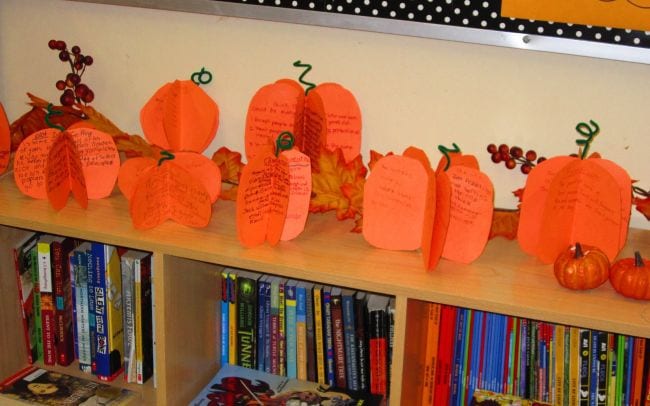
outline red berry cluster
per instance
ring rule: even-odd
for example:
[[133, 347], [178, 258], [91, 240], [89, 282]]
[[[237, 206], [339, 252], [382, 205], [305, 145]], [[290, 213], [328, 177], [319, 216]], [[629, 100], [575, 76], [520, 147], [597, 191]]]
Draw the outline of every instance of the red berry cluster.
[[521, 172], [524, 174], [528, 174], [536, 164], [543, 162], [547, 158], [543, 157], [538, 157], [536, 152], [533, 150], [529, 150], [524, 153], [523, 148], [516, 146], [510, 147], [506, 144], [501, 144], [497, 147], [494, 143], [487, 146], [487, 150], [491, 155], [491, 160], [495, 163], [505, 162], [504, 163], [507, 169], [514, 169], [519, 163]]
[[59, 100], [63, 106], [71, 106], [76, 102], [78, 103], [83, 102], [87, 104], [94, 100], [94, 93], [87, 85], [81, 82], [81, 78], [87, 66], [93, 65], [93, 58], [89, 55], [83, 55], [79, 46], [72, 46], [70, 50], [67, 49], [67, 45], [64, 41], [51, 39], [48, 43], [50, 49], [59, 51], [59, 59], [63, 62], [68, 62], [72, 71], [67, 74], [65, 80], [58, 80], [56, 83], [56, 88], [63, 92]]

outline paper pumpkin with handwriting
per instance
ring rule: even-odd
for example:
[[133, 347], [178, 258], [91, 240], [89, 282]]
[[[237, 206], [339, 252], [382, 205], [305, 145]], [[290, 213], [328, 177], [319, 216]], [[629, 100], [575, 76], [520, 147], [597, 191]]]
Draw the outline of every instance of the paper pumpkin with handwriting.
[[437, 265], [442, 255], [449, 227], [451, 204], [451, 184], [447, 173], [443, 170], [439, 170], [434, 173], [436, 190], [435, 197], [435, 211], [433, 221], [433, 226], [428, 234], [423, 235], [422, 249], [424, 265], [426, 270], [433, 270]]
[[535, 256], [545, 263], [552, 263], [562, 250], [578, 241], [597, 247], [605, 253], [610, 261], [614, 260], [625, 244], [631, 211], [632, 194], [631, 190], [632, 182], [626, 171], [611, 161], [593, 155], [586, 159], [564, 156], [548, 159], [535, 167], [528, 176], [522, 200], [518, 236], [519, 244], [525, 252]]
[[[53, 190], [61, 191], [66, 188], [60, 185], [69, 184], [68, 191], [72, 191], [75, 198], [82, 195], [74, 192], [81, 183], [88, 199], [100, 199], [110, 195], [115, 185], [120, 165], [119, 155], [111, 136], [95, 129], [78, 128], [62, 132], [57, 129], [49, 129], [38, 131], [28, 137], [20, 144], [14, 159], [14, 179], [20, 191], [27, 196], [40, 199], [49, 199], [57, 210], [63, 207], [67, 198], [52, 194]], [[68, 165], [67, 169], [59, 166], [63, 163]], [[79, 200], [83, 207], [87, 207], [83, 201]], [[54, 187], [52, 182], [56, 182], [58, 186]], [[70, 179], [71, 184], [64, 180]], [[61, 174], [67, 173], [67, 177]]]
[[[494, 187], [488, 176], [480, 171], [475, 156], [460, 154], [450, 154], [450, 164], [446, 172], [449, 179], [450, 189], [449, 224], [441, 257], [454, 261], [464, 263], [471, 263], [481, 255], [487, 243], [494, 209]], [[439, 164], [438, 169], [445, 165]]]
[[304, 230], [309, 211], [312, 187], [311, 168], [310, 158], [293, 147], [291, 150], [282, 151], [280, 155], [287, 159], [288, 163], [289, 177], [289, 197], [287, 207], [287, 212], [281, 236], [282, 242], [296, 238]]
[[258, 155], [243, 168], [237, 195], [236, 212], [237, 236], [242, 245], [246, 247], [252, 247], [262, 244], [266, 241], [275, 246], [280, 240], [282, 236], [289, 203], [290, 187], [289, 163], [286, 157], [281, 153], [277, 158], [269, 148], [266, 152]]
[[413, 149], [405, 151], [404, 155], [387, 155], [378, 160], [374, 165], [372, 170], [365, 183], [364, 189], [363, 212], [364, 216], [363, 235], [368, 243], [379, 248], [394, 250], [414, 250], [421, 247], [425, 228], [432, 228], [435, 206], [435, 178], [424, 153], [420, 154]]
[[335, 83], [323, 83], [308, 91], [305, 97], [301, 85], [290, 79], [282, 79], [272, 84], [264, 86], [257, 91], [250, 102], [246, 121], [245, 140], [246, 156], [249, 161], [265, 146], [272, 145], [278, 133], [288, 130], [294, 134], [296, 146], [310, 158], [315, 165], [322, 149], [333, 151], [338, 148], [342, 150], [345, 161], [350, 162], [360, 154], [362, 124], [360, 108], [353, 94], [342, 86]]
[[11, 145], [10, 126], [2, 103], [0, 103], [0, 174], [5, 172], [9, 165], [10, 159]]

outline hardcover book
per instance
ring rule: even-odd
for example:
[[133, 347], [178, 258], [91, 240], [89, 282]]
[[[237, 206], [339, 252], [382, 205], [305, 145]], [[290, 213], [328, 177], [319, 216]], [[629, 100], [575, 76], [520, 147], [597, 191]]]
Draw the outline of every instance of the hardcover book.
[[357, 367], [359, 380], [359, 390], [367, 392], [370, 388], [369, 355], [368, 321], [367, 304], [367, 293], [362, 291], [357, 291], [355, 295], [354, 307], [355, 319], [355, 332], [356, 354], [357, 358], [355, 363]]
[[343, 289], [341, 297], [342, 299], [342, 308], [344, 331], [345, 355], [346, 379], [348, 389], [357, 391], [360, 390], [359, 383], [359, 374], [357, 362], [358, 357], [355, 336], [356, 323], [355, 316], [355, 291], [348, 289]]
[[331, 316], [334, 357], [335, 377], [335, 383], [336, 387], [347, 388], [346, 373], [346, 363], [344, 329], [343, 314], [342, 295], [341, 289], [337, 287], [333, 287], [331, 291]]
[[56, 365], [55, 328], [55, 309], [54, 296], [54, 273], [52, 263], [51, 245], [53, 241], [62, 242], [64, 237], [49, 235], [44, 235], [39, 238], [37, 245], [38, 257], [38, 270], [41, 313], [42, 333], [43, 355], [43, 363], [46, 365]]
[[236, 287], [237, 315], [237, 365], [252, 369], [256, 368], [256, 325], [257, 321], [256, 317], [257, 311], [257, 281], [261, 275], [259, 273], [243, 270], [237, 270]]
[[38, 357], [36, 346], [37, 335], [36, 331], [34, 309], [34, 283], [32, 277], [32, 268], [36, 265], [33, 260], [32, 250], [35, 250], [38, 235], [34, 233], [28, 233], [22, 241], [14, 247], [13, 252], [17, 283], [26, 349], [27, 359], [30, 364], [34, 363]]
[[390, 297], [376, 294], [371, 294], [368, 299], [367, 308], [369, 323], [370, 385], [370, 393], [385, 396], [387, 395], [388, 379], [387, 365], [388, 345], [388, 324], [387, 309]]
[[233, 406], [266, 405], [270, 406], [277, 405], [323, 406], [327, 405], [348, 406], [377, 406], [382, 404], [382, 397], [330, 387], [313, 382], [293, 379], [233, 365], [225, 365], [220, 370], [191, 402], [189, 406], [201, 406], [224, 405]]
[[134, 392], [85, 379], [34, 367], [28, 367], [0, 384], [0, 404], [32, 404], [58, 406], [80, 405], [89, 406], [97, 405], [114, 406], [132, 404], [136, 403], [138, 395]]
[[56, 329], [55, 343], [57, 364], [65, 366], [69, 365], [75, 358], [74, 343], [72, 300], [72, 292], [70, 276], [69, 261], [69, 255], [78, 243], [75, 239], [67, 238], [61, 242], [55, 241], [51, 244], [52, 265], [54, 270], [55, 325]]

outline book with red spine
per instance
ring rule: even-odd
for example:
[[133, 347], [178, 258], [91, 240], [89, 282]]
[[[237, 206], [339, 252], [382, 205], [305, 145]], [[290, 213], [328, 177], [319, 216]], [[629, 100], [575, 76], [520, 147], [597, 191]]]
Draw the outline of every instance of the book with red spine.
[[27, 358], [29, 364], [33, 364], [37, 359], [36, 339], [37, 339], [35, 322], [34, 307], [34, 284], [32, 278], [32, 273], [33, 259], [32, 250], [35, 250], [38, 235], [32, 232], [25, 231], [23, 236], [13, 249], [13, 256], [17, 282], [18, 293], [20, 304], [25, 343]]
[[57, 363], [63, 366], [69, 365], [75, 359], [74, 343], [72, 297], [69, 263], [69, 255], [79, 243], [71, 238], [66, 238], [62, 241], [52, 241], [51, 248], [52, 265], [54, 272], [55, 321], [56, 325], [56, 338], [55, 342]]
[[345, 349], [345, 337], [343, 316], [342, 293], [341, 289], [335, 286], [331, 291], [330, 299], [331, 303], [332, 334], [334, 355], [335, 385], [339, 388], [347, 388]]
[[368, 299], [367, 307], [369, 328], [370, 380], [370, 394], [387, 396], [388, 383], [387, 361], [388, 352], [388, 326], [387, 309], [389, 302], [389, 297], [375, 294], [371, 294]]
[[457, 308], [453, 306], [443, 305], [441, 309], [440, 334], [439, 340], [438, 363], [436, 370], [436, 386], [434, 390], [434, 405], [438, 405], [449, 404], [453, 359], [453, 346], [455, 339], [455, 328]]

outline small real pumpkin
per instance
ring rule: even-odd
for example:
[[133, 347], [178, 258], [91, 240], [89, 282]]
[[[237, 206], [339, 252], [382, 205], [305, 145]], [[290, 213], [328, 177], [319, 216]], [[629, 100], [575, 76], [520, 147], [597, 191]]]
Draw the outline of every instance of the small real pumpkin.
[[557, 258], [554, 264], [554, 274], [560, 285], [573, 290], [585, 290], [595, 288], [603, 284], [609, 277], [609, 268], [610, 264], [607, 255], [598, 248], [586, 245], [582, 246], [578, 241], [575, 245], [571, 246], [560, 254]]
[[610, 282], [615, 290], [624, 296], [631, 298], [645, 300], [650, 300], [650, 268], [648, 259], [643, 259], [639, 251], [635, 251], [634, 258], [624, 258], [615, 262], [611, 268], [610, 275]]

